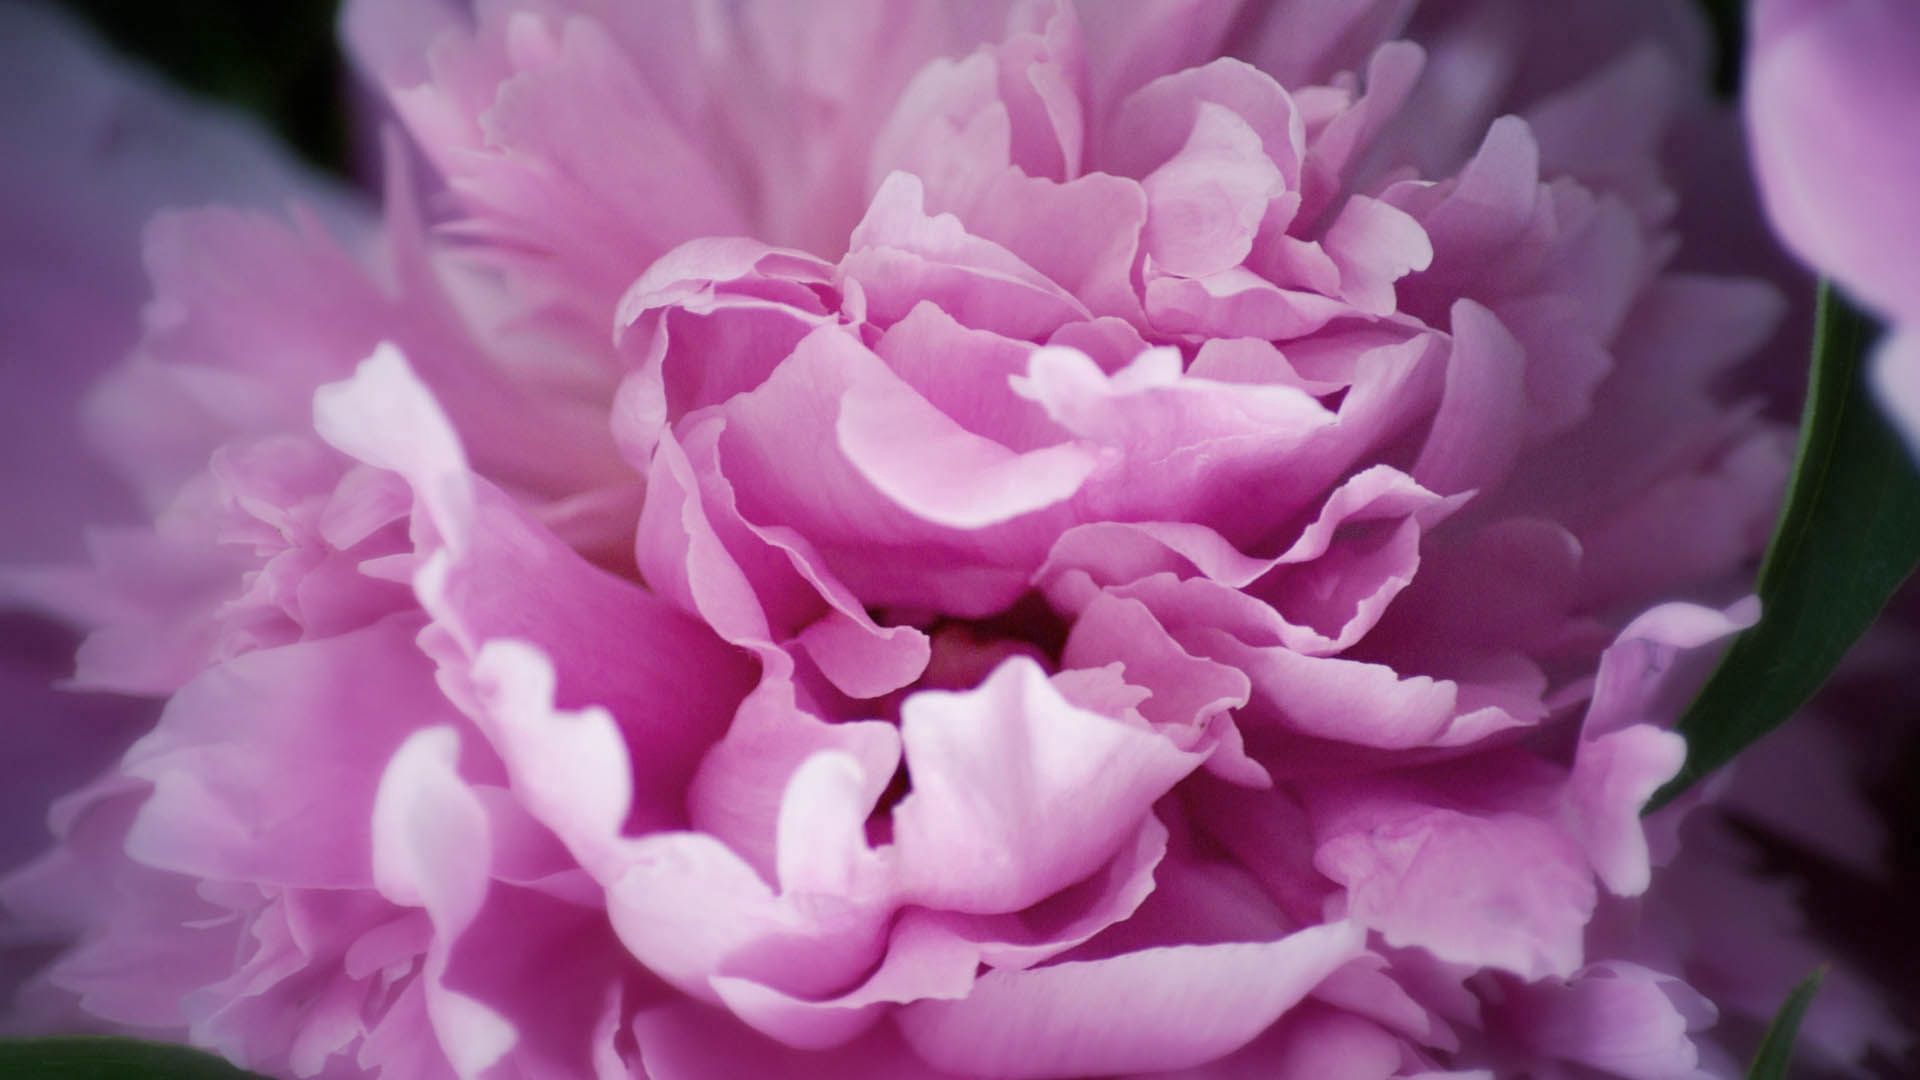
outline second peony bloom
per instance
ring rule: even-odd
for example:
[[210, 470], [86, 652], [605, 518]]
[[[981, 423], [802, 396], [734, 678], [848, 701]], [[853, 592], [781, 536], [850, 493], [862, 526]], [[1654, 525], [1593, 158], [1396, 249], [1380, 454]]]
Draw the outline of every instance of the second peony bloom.
[[1497, 3], [1387, 3], [647, 4], [366, 0], [348, 5], [347, 40], [412, 141], [388, 140], [386, 216], [173, 212], [146, 233], [153, 294], [139, 347], [88, 394], [89, 436], [155, 514], [150, 524], [94, 532], [91, 564], [14, 571], [10, 591], [87, 628], [77, 684], [166, 701], [156, 721], [108, 774], [60, 804], [57, 847], [3, 886], [15, 916], [79, 938], [34, 986], [41, 1008], [190, 1040], [257, 1070], [298, 1077], [1374, 1077], [1588, 1070], [1651, 1079], [1717, 1068], [1713, 966], [1688, 944], [1633, 930], [1652, 866], [1639, 811], [1684, 755], [1670, 724], [1712, 646], [1754, 616], [1737, 598], [1777, 501], [1787, 437], [1728, 388], [1780, 307], [1766, 285], [1689, 273], [1662, 148], [1677, 122], [1702, 122], [1699, 31], [1677, 5], [1632, 3], [1584, 16]]

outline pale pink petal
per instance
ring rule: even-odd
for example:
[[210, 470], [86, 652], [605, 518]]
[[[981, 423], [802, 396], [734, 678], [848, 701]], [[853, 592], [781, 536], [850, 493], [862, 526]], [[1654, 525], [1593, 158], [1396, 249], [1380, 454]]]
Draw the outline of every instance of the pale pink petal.
[[1380, 1080], [1401, 1076], [1405, 1054], [1401, 1041], [1376, 1025], [1355, 1015], [1309, 1002], [1296, 1007], [1255, 1040], [1239, 1050], [1205, 1066], [1154, 1075], [1154, 1080]]
[[1224, 58], [1158, 78], [1126, 98], [1112, 122], [1107, 158], [1122, 175], [1144, 176], [1172, 158], [1194, 134], [1202, 103], [1222, 106], [1258, 133], [1264, 154], [1278, 169], [1288, 190], [1298, 185], [1300, 162], [1306, 151], [1303, 122], [1286, 90], [1267, 73], [1240, 60]]
[[1341, 296], [1361, 311], [1377, 316], [1391, 314], [1396, 308], [1393, 284], [1409, 273], [1428, 269], [1434, 254], [1424, 229], [1406, 213], [1384, 202], [1358, 195], [1348, 200], [1329, 227], [1322, 242], [1327, 253], [1339, 271]]
[[418, 620], [400, 617], [349, 635], [252, 653], [209, 671], [173, 698], [159, 726], [130, 750], [124, 768], [154, 784], [154, 794], [142, 809], [128, 837], [129, 852], [150, 865], [221, 879], [342, 888], [370, 886], [374, 871], [363, 827], [343, 828], [342, 821], [368, 822], [381, 768], [403, 739], [421, 727], [455, 719], [434, 683], [431, 663], [412, 646]]
[[843, 400], [837, 426], [840, 448], [862, 476], [904, 509], [936, 525], [968, 530], [1000, 523], [1071, 498], [1099, 463], [1091, 451], [1069, 442], [1020, 454], [970, 433], [903, 384], [874, 379], [854, 388]]
[[712, 983], [721, 1000], [741, 1019], [759, 1031], [797, 1049], [820, 1050], [844, 1044], [877, 1024], [893, 1005], [904, 1002], [963, 998], [973, 987], [980, 960], [980, 948], [943, 930], [936, 922], [910, 914], [902, 918], [888, 939], [886, 958], [856, 990], [823, 1000], [805, 999], [774, 990], [750, 979], [718, 977]]
[[403, 744], [379, 781], [381, 788], [372, 808], [373, 868], [381, 893], [395, 902], [427, 908], [439, 935], [425, 962], [426, 1006], [436, 1035], [462, 1080], [479, 1076], [511, 1048], [517, 1037], [512, 1021], [471, 998], [448, 989], [442, 982], [448, 945], [478, 913], [487, 884], [488, 839], [485, 814], [458, 775], [459, 737], [452, 728], [419, 730]]
[[664, 832], [632, 843], [618, 878], [608, 884], [608, 912], [623, 943], [642, 963], [683, 990], [707, 1000], [723, 1000], [722, 984], [746, 995], [744, 1008], [769, 1008], [768, 1024], [778, 1024], [786, 1010], [759, 991], [740, 991], [742, 979], [774, 992], [816, 999], [846, 990], [887, 954], [888, 921], [897, 904], [886, 867], [866, 846], [863, 824], [872, 807], [872, 789], [859, 762], [846, 754], [828, 752], [814, 755], [793, 772], [779, 811], [779, 892], [760, 879], [751, 866], [708, 834]]
[[633, 1021], [633, 1034], [639, 1048], [639, 1062], [653, 1080], [731, 1080], [751, 1076], [791, 1076], [822, 1080], [960, 1080], [953, 1074], [932, 1068], [904, 1044], [891, 1025], [881, 1025], [848, 1044], [830, 1050], [798, 1051], [760, 1035], [720, 1011], [682, 1002], [644, 1010]]
[[1167, 851], [1168, 833], [1156, 818], [1149, 817], [1134, 843], [1097, 872], [1023, 911], [994, 916], [943, 916], [947, 932], [977, 945], [980, 962], [997, 969], [1024, 969], [1043, 963], [1137, 917], [1144, 902], [1159, 890], [1158, 872]]
[[1201, 278], [1155, 277], [1147, 282], [1145, 301], [1147, 316], [1153, 326], [1164, 333], [1212, 337], [1247, 337], [1281, 341], [1306, 336], [1354, 310], [1344, 302], [1310, 292], [1282, 288], [1239, 266]]
[[1129, 842], [1155, 800], [1199, 762], [1160, 735], [1068, 705], [1031, 660], [1017, 658], [1006, 661], [978, 690], [963, 694], [929, 691], [912, 696], [903, 704], [902, 739], [914, 788], [893, 814], [903, 892], [919, 903], [975, 913], [994, 913], [1020, 909], [1089, 874]]
[[[1145, 321], [1133, 275], [1149, 213], [1149, 196], [1138, 184], [1100, 172], [1059, 183], [1007, 171], [1000, 174], [970, 201], [954, 205], [971, 234], [1002, 245], [1037, 271], [1072, 294], [1096, 316], [1118, 317], [1138, 326]], [[1080, 324], [1063, 326], [1055, 335]]]
[[[531, 521], [504, 496], [468, 473], [455, 434], [397, 352], [383, 351], [370, 360], [353, 380], [326, 388], [315, 400], [321, 434], [373, 465], [394, 469], [406, 477], [419, 502], [416, 532], [424, 525], [423, 563], [415, 588], [439, 633], [471, 664], [487, 641], [510, 638], [532, 643], [554, 662], [557, 707], [597, 706], [612, 714], [630, 745], [644, 745], [633, 789], [647, 798], [629, 812], [637, 827], [669, 827], [683, 820], [682, 795], [698, 760], [723, 731], [733, 704], [711, 690], [715, 677], [745, 695], [749, 676], [746, 661], [654, 596], [585, 562]], [[563, 610], [541, 603], [562, 595], [572, 597]], [[454, 658], [436, 653], [437, 659], [460, 670]], [[527, 573], [535, 565], [543, 571], [537, 581]]]
[[1141, 714], [1176, 738], [1181, 729], [1204, 729], [1208, 721], [1246, 703], [1250, 684], [1239, 670], [1192, 656], [1180, 647], [1142, 603], [1105, 593], [1080, 611], [1062, 652], [1062, 663], [1070, 668], [1089, 668], [1119, 662], [1129, 683], [1152, 692], [1139, 707]]
[[933, 299], [964, 325], [997, 331], [1011, 337], [1032, 339], [1068, 323], [1092, 317], [1081, 302], [1004, 247], [968, 233], [959, 219], [950, 214], [928, 214], [922, 183], [910, 174], [895, 172], [880, 185], [864, 219], [851, 235], [848, 253], [841, 263], [841, 274], [862, 286], [874, 318], [884, 324], [900, 319], [922, 300]]
[[1203, 100], [1197, 107], [1191, 135], [1178, 153], [1141, 180], [1150, 206], [1143, 242], [1158, 269], [1184, 277], [1203, 278], [1235, 267], [1247, 258], [1269, 201], [1285, 192], [1285, 179], [1265, 148], [1260, 134], [1229, 109]]
[[923, 1001], [900, 1010], [897, 1021], [905, 1038], [923, 1058], [941, 1068], [1011, 1078], [1066, 1077], [1185, 1068], [1236, 1050], [1309, 994], [1315, 984], [1358, 952], [1359, 936], [1349, 924], [1333, 924], [1303, 930], [1273, 942], [1174, 947], [1130, 953], [1113, 959], [1067, 963], [1023, 972], [993, 972], [983, 976], [967, 998], [952, 1002]]
[[1581, 742], [1571, 783], [1570, 802], [1576, 821], [1575, 828], [1599, 877], [1609, 890], [1622, 896], [1643, 892], [1651, 877], [1647, 842], [1639, 818], [1654, 793], [1678, 772], [1686, 755], [1685, 741], [1678, 735], [1641, 724]]
[[1329, 792], [1327, 807], [1315, 800], [1316, 832], [1321, 837], [1315, 865], [1348, 888], [1350, 918], [1380, 933], [1388, 945], [1421, 947], [1443, 960], [1510, 971], [1525, 978], [1571, 974], [1583, 960], [1582, 930], [1596, 903], [1596, 889], [1580, 848], [1551, 824], [1521, 812], [1468, 813], [1386, 795], [1358, 792]]

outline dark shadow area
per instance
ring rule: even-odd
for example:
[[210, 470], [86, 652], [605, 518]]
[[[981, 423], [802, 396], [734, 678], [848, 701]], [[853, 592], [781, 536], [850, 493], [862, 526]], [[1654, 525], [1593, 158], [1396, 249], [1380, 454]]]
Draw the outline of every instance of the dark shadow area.
[[59, 0], [57, 4], [85, 20], [118, 49], [149, 64], [177, 84], [202, 95], [230, 102], [259, 116], [313, 164], [337, 173], [343, 171], [347, 150], [346, 81], [334, 30], [338, 0], [279, 0], [273, 3], [236, 3], [231, 0]]

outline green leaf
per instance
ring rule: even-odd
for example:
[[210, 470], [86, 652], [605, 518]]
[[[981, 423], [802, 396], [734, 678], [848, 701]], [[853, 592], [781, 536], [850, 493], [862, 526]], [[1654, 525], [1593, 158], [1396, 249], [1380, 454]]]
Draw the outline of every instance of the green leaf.
[[1899, 435], [1886, 423], [1866, 381], [1863, 358], [1877, 331], [1871, 322], [1823, 284], [1820, 294], [1811, 379], [1798, 453], [1783, 512], [1769, 546], [1756, 587], [1763, 607], [1761, 622], [1738, 637], [1677, 725], [1689, 748], [1682, 771], [1649, 802], [1650, 813], [1791, 716], [1808, 701], [1920, 561], [1920, 475]]
[[1824, 968], [1814, 972], [1794, 989], [1769, 1027], [1747, 1075], [1748, 1080], [1786, 1080], [1798, 1030], [1825, 973]]
[[186, 1047], [114, 1037], [60, 1037], [39, 1039], [0, 1041], [0, 1076], [55, 1080], [259, 1080], [256, 1076], [218, 1058]]

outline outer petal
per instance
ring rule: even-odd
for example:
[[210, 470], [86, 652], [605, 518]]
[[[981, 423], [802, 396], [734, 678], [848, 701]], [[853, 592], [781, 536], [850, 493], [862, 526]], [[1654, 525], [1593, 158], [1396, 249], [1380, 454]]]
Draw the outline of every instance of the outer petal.
[[1753, 11], [1745, 105], [1756, 170], [1769, 216], [1789, 246], [1812, 265], [1831, 274], [1867, 304], [1902, 319], [1920, 319], [1920, 266], [1911, 255], [1920, 238], [1920, 208], [1895, 179], [1920, 174], [1920, 143], [1894, 134], [1911, 130], [1914, 101], [1920, 98], [1920, 16], [1898, 0], [1846, 0], [1824, 3], [1803, 0], [1763, 0]]
[[507, 1053], [517, 1039], [512, 1022], [481, 1003], [446, 988], [442, 982], [451, 943], [477, 915], [487, 888], [489, 841], [485, 811], [455, 770], [460, 745], [455, 729], [435, 728], [418, 732], [402, 746], [383, 776], [371, 819], [374, 844], [373, 867], [382, 893], [397, 903], [425, 907], [437, 932], [425, 963], [425, 1003], [435, 1031], [457, 1073], [465, 1080], [477, 1077]]
[[1351, 1013], [1308, 1002], [1293, 1009], [1269, 1030], [1238, 1051], [1215, 1062], [1186, 1071], [1154, 1074], [1153, 1080], [1386, 1080], [1390, 1077], [1404, 1077], [1405, 1049], [1401, 1041], [1375, 1024]]
[[1024, 972], [994, 972], [982, 977], [968, 997], [955, 1002], [920, 1002], [902, 1009], [897, 1022], [912, 1047], [935, 1066], [965, 1073], [1004, 1078], [1050, 1078], [1177, 1069], [1207, 1061], [1240, 1047], [1305, 997], [1319, 981], [1359, 952], [1361, 936], [1347, 923], [1305, 929], [1273, 942], [1174, 947], [1139, 951], [1105, 960], [1070, 962]]
[[1518, 812], [1468, 813], [1358, 788], [1349, 796], [1333, 795], [1331, 807], [1314, 803], [1319, 844], [1315, 866], [1348, 888], [1350, 916], [1380, 933], [1389, 946], [1420, 946], [1445, 961], [1512, 971], [1526, 979], [1575, 971], [1583, 957], [1583, 932], [1596, 904], [1596, 889], [1582, 853], [1561, 830], [1533, 815]]
[[367, 821], [383, 764], [410, 731], [454, 718], [432, 677], [431, 664], [412, 646], [419, 622], [400, 617], [344, 636], [257, 652], [210, 670], [172, 699], [159, 727], [131, 749], [123, 768], [154, 783], [154, 793], [137, 818], [128, 839], [129, 853], [143, 862], [206, 878], [334, 888], [371, 886], [373, 871], [365, 833], [342, 822]]
[[1679, 979], [1626, 962], [1611, 962], [1587, 966], [1569, 980], [1516, 988], [1512, 999], [1498, 1010], [1492, 1022], [1533, 1054], [1579, 1064], [1632, 1080], [1676, 1080], [1701, 1076], [1699, 1054], [1689, 1035], [1712, 1024], [1717, 1017], [1714, 1006]]
[[0, 343], [0, 410], [5, 432], [0, 498], [8, 509], [0, 529], [0, 563], [72, 558], [82, 527], [134, 513], [129, 493], [75, 437], [82, 391], [133, 347], [139, 332], [138, 312], [148, 290], [139, 256], [140, 231], [156, 209], [215, 200], [276, 206], [292, 194], [331, 204], [335, 194], [307, 175], [242, 118], [191, 101], [137, 70], [121, 68], [86, 34], [46, 5], [10, 4], [0, 11], [0, 142], [7, 146], [8, 165], [0, 175], [0, 314], [7, 328]]
[[905, 1046], [890, 1025], [883, 1025], [845, 1046], [830, 1050], [795, 1050], [761, 1036], [716, 1010], [681, 1002], [644, 1011], [633, 1021], [633, 1034], [638, 1045], [640, 1062], [653, 1080], [730, 1080], [753, 1076], [791, 1076], [838, 1080], [957, 1080], [954, 1074], [932, 1068]]
[[[638, 802], [629, 813], [638, 828], [668, 827], [684, 820], [684, 796], [701, 756], [721, 733], [749, 679], [746, 662], [695, 621], [651, 594], [586, 562], [536, 523], [500, 492], [469, 474], [452, 428], [397, 352], [386, 349], [367, 361], [353, 380], [325, 388], [315, 401], [316, 422], [324, 437], [373, 465], [393, 469], [407, 478], [417, 498], [416, 532], [425, 561], [414, 582], [422, 604], [434, 618], [435, 657], [461, 673], [489, 640], [512, 638], [536, 645], [553, 662], [558, 708], [598, 706], [613, 714], [628, 742]], [[539, 741], [514, 738], [512, 724], [528, 720], [500, 720], [503, 753], [510, 744], [534, 753]]]

